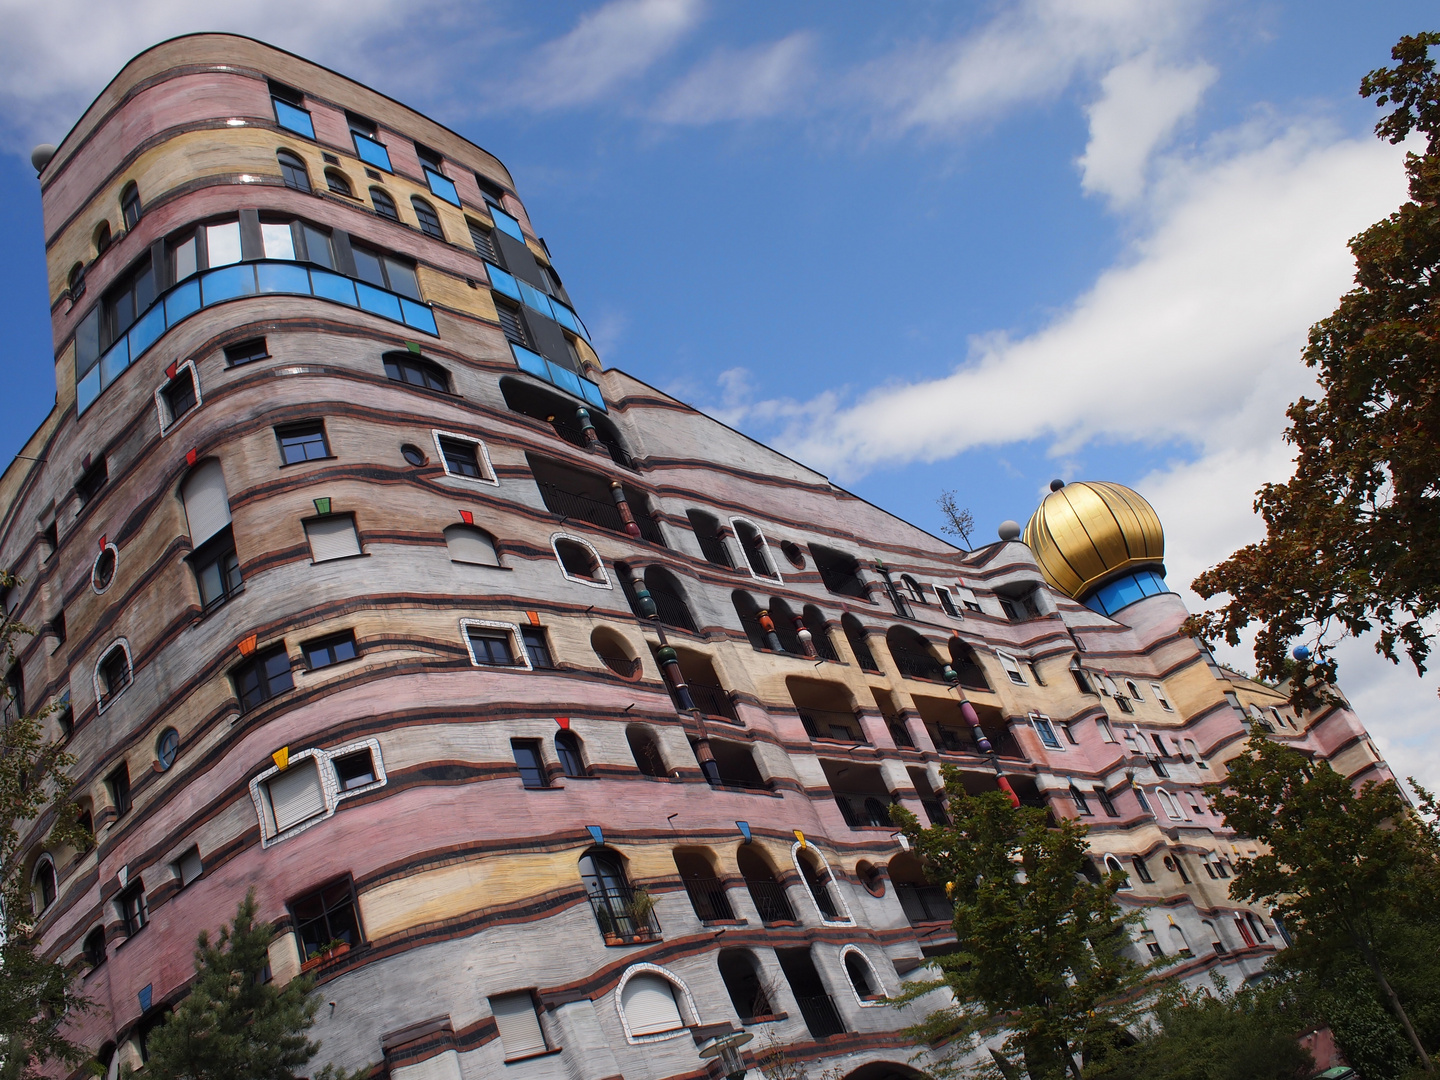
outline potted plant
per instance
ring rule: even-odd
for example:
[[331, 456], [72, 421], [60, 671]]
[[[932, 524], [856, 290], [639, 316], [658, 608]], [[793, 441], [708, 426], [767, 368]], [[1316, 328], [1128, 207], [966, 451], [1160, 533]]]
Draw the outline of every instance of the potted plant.
[[327, 960], [347, 953], [351, 948], [350, 944], [342, 939], [333, 939], [317, 948], [314, 954], [300, 966], [302, 974]]
[[656, 902], [653, 896], [641, 886], [633, 891], [628, 907], [630, 916], [634, 923], [637, 937], [649, 937], [651, 932], [651, 921]]

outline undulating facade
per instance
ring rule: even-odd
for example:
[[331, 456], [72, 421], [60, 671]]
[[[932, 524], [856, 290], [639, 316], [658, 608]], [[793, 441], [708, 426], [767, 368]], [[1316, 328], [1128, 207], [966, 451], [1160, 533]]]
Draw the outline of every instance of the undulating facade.
[[1148, 912], [1139, 954], [1179, 954], [1185, 974], [1253, 975], [1283, 942], [1283, 927], [1226, 895], [1232, 865], [1254, 846], [1227, 833], [1203, 796], [1256, 721], [1357, 778], [1389, 776], [1356, 718], [1341, 706], [1297, 717], [1281, 693], [1230, 674], [1178, 629], [1187, 612], [1164, 584], [1159, 520], [1133, 491], [1100, 483], [1057, 487], [1029, 525], [971, 553], [954, 548], [620, 371], [605, 368], [503, 164], [449, 130], [350, 79], [250, 39], [204, 34], [162, 43], [129, 62], [53, 152], [38, 153], [55, 343], [56, 407], [0, 481], [0, 562], [25, 579], [3, 601], [40, 631], [8, 679], [27, 707], [54, 701], [95, 845], [54, 851], [37, 823], [29, 865], [46, 945], [79, 965], [97, 1007], [80, 1029], [110, 1070], [143, 1062], [146, 1032], [185, 991], [197, 932], [227, 921], [249, 888], [274, 924], [270, 977], [318, 979], [320, 1060], [409, 1080], [719, 1076], [700, 1048], [741, 1030], [819, 1072], [873, 1080], [924, 1073], [902, 1029], [919, 1016], [885, 1000], [953, 940], [945, 897], [899, 840], [889, 805], [943, 820], [940, 769], [1091, 824], [1096, 867], [1129, 875], [1123, 900]]

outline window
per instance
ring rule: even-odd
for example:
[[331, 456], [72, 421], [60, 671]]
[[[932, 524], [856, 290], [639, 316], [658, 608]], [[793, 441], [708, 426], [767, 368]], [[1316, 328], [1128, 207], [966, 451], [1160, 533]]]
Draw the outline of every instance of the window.
[[132, 679], [131, 661], [127, 650], [123, 643], [116, 643], [102, 657], [97, 667], [96, 679], [99, 702], [102, 708], [109, 705], [130, 683]]
[[1061, 745], [1049, 718], [1039, 714], [1033, 714], [1030, 718], [1032, 726], [1039, 736], [1043, 745], [1050, 749], [1061, 749]]
[[1185, 743], [1191, 757], [1198, 768], [1207, 770], [1210, 768], [1199, 752], [1196, 742], [1192, 739], [1186, 738]]
[[346, 116], [358, 157], [367, 164], [389, 172], [393, 171], [387, 149], [378, 139], [378, 128], [374, 122], [347, 111]]
[[182, 417], [198, 404], [193, 368], [187, 365], [178, 369], [176, 375], [161, 388], [160, 393], [166, 416], [166, 427]]
[[293, 688], [293, 682], [289, 658], [283, 643], [254, 655], [233, 669], [231, 675], [242, 713], [248, 711]]
[[86, 269], [83, 262], [76, 262], [72, 267], [67, 278], [67, 282], [71, 303], [77, 301], [84, 295]]
[[1123, 883], [1118, 887], [1123, 890], [1127, 890], [1131, 888], [1131, 884], [1129, 876], [1125, 871], [1119, 860], [1114, 855], [1106, 855], [1104, 859], [1104, 867], [1106, 874], [1119, 873], [1123, 878]]
[[567, 730], [559, 732], [555, 737], [554, 744], [564, 775], [572, 778], [583, 777], [587, 775], [585, 767], [579, 737]]
[[608, 584], [608, 580], [598, 556], [590, 546], [576, 539], [561, 537], [553, 537], [552, 546], [563, 571], [567, 577], [579, 580], [589, 584]]
[[177, 730], [173, 727], [166, 727], [159, 736], [156, 743], [156, 759], [162, 771], [168, 771], [172, 766], [177, 758], [180, 744], [180, 738]]
[[148, 924], [148, 908], [145, 897], [142, 881], [136, 881], [116, 897], [116, 903], [121, 915], [124, 933], [127, 939], [136, 935]]
[[269, 86], [277, 122], [283, 128], [313, 140], [315, 136], [312, 119], [308, 111], [303, 108], [303, 92], [270, 80]]
[[1136, 796], [1137, 802], [1141, 809], [1148, 813], [1153, 813], [1149, 804], [1141, 787], [1132, 785], [1132, 790]]
[[1148, 865], [1145, 859], [1140, 856], [1132, 856], [1131, 861], [1132, 865], [1141, 881], [1145, 883], [1153, 883], [1153, 878], [1148, 869]]
[[440, 220], [433, 207], [427, 202], [415, 195], [411, 200], [412, 206], [417, 218], [421, 231], [428, 236], [441, 240], [445, 239]]
[[1091, 816], [1092, 812], [1088, 802], [1083, 793], [1072, 783], [1069, 787], [1069, 794], [1079, 814], [1083, 816]]
[[1018, 685], [1027, 685], [1027, 684], [1018, 662], [1014, 656], [1003, 652], [996, 652], [1004, 670], [1012, 683]]
[[1167, 753], [1163, 737], [1157, 734], [1152, 733], [1151, 738], [1156, 748], [1158, 754], [1163, 758]]
[[140, 222], [142, 215], [142, 207], [137, 185], [133, 182], [126, 185], [122, 192], [120, 200], [124, 225], [127, 231], [134, 229]]
[[48, 856], [42, 856], [35, 866], [32, 877], [32, 903], [34, 914], [39, 915], [49, 908], [56, 898], [58, 890], [54, 864]]
[[222, 604], [241, 591], [242, 579], [231, 528], [227, 525], [193, 552], [189, 559], [197, 582], [203, 609], [207, 611]]
[[96, 927], [85, 937], [83, 947], [84, 956], [86, 961], [92, 969], [104, 963], [107, 956], [105, 933], [104, 927]]
[[867, 960], [858, 949], [852, 948], [844, 951], [844, 963], [851, 986], [857, 996], [864, 1002], [872, 1002], [883, 1000], [885, 996], [880, 990], [873, 970]]
[[288, 905], [303, 959], [308, 960], [320, 953], [321, 949], [338, 941], [353, 947], [361, 943], [362, 939], [352, 881], [347, 877], [293, 901]]
[[385, 354], [384, 363], [386, 375], [390, 380], [444, 393], [450, 393], [448, 376], [439, 366], [412, 354], [400, 353]]
[[854, 556], [816, 544], [809, 544], [810, 551], [826, 589], [835, 594], [852, 596], [858, 599], [869, 600], [860, 572], [859, 562]]
[[241, 365], [269, 357], [265, 338], [261, 337], [247, 340], [232, 346], [225, 347], [223, 351], [228, 365], [232, 367]]
[[356, 276], [362, 281], [418, 301], [421, 299], [414, 264], [386, 254], [352, 243], [352, 252], [356, 269]]
[[1119, 812], [1109, 794], [1103, 786], [1095, 786], [1093, 790], [1105, 813], [1110, 817], [1120, 817]]
[[304, 223], [297, 222], [291, 232], [291, 244], [293, 249], [297, 232], [304, 249], [304, 260], [329, 269], [335, 269], [334, 256], [329, 233]]
[[539, 742], [535, 740], [511, 739], [512, 752], [524, 787], [534, 789], [548, 787], [543, 761], [540, 753]]
[[326, 801], [316, 758], [312, 755], [298, 760], [291, 760], [285, 770], [276, 772], [261, 785], [268, 799], [270, 813], [273, 819], [274, 835], [278, 835], [325, 812]]
[[67, 627], [64, 609], [56, 612], [50, 621], [50, 627], [51, 631], [55, 637], [57, 646], [64, 644], [67, 639]]
[[504, 629], [470, 626], [466, 631], [473, 662], [479, 666], [517, 666], [512, 634]]
[[546, 669], [554, 667], [553, 661], [544, 629], [540, 627], [529, 626], [522, 628], [522, 638], [532, 669]]
[[307, 669], [313, 671], [356, 658], [358, 654], [355, 639], [352, 631], [345, 632], [302, 644], [302, 652]]
[[479, 223], [467, 218], [467, 224], [476, 252], [484, 258], [492, 262], [497, 261], [496, 251], [493, 243], [491, 231]]
[[348, 198], [354, 198], [353, 189], [344, 174], [334, 169], [326, 169], [324, 173], [328, 189], [333, 193]]
[[337, 758], [333, 760], [339, 790], [345, 792], [354, 790], [376, 782], [376, 773], [372, 751], [367, 748]]
[[1125, 683], [1130, 698], [1135, 701], [1144, 701], [1143, 696], [1140, 691], [1137, 684], [1132, 680], [1126, 680]]
[[183, 854], [173, 865], [175, 876], [179, 881], [181, 888], [187, 887], [201, 876], [203, 872], [203, 862], [197, 848], [192, 847]]
[[731, 521], [732, 527], [754, 575], [760, 577], [778, 579], [779, 575], [773, 568], [764, 536], [755, 525], [745, 520], [736, 518]]
[[378, 187], [370, 187], [369, 192], [374, 209], [378, 215], [396, 222], [400, 221], [396, 205], [391, 197], [382, 189]]
[[668, 775], [659, 745], [654, 736], [648, 729], [637, 725], [629, 725], [626, 730], [627, 742], [637, 766], [642, 775], [654, 778], [662, 778]]
[[1113, 744], [1117, 741], [1114, 735], [1108, 720], [1099, 717], [1096, 721], [1097, 730], [1104, 742]]
[[1165, 955], [1162, 948], [1158, 943], [1155, 932], [1150, 929], [1146, 929], [1141, 933], [1142, 941], [1152, 957], [1159, 958]]
[[79, 498], [81, 507], [89, 504], [98, 494], [105, 485], [108, 479], [108, 470], [106, 458], [102, 457], [99, 461], [87, 467], [75, 483], [75, 490]]
[[625, 983], [620, 995], [620, 1005], [630, 1036], [634, 1038], [683, 1029], [685, 1025], [677, 1001], [673, 984], [661, 975], [644, 972], [632, 976]]
[[361, 548], [353, 517], [345, 514], [335, 514], [326, 517], [305, 521], [303, 525], [312, 553], [312, 562], [317, 563], [361, 555]]
[[[282, 150], [277, 152], [277, 158], [285, 186], [307, 193], [312, 191], [305, 164], [299, 156], [289, 151]], [[211, 266], [216, 264], [212, 261]]]
[[1126, 696], [1117, 694], [1114, 697], [1115, 702], [1122, 712], [1129, 714], [1134, 714], [1134, 709], [1132, 703]]
[[109, 221], [102, 221], [96, 228], [93, 235], [93, 241], [97, 256], [108, 250], [112, 243], [112, 236]]
[[436, 446], [447, 474], [451, 476], [462, 477], [493, 484], [497, 482], [491, 469], [487, 451], [480, 441], [460, 436], [435, 432]]
[[531, 340], [527, 332], [526, 326], [523, 315], [519, 307], [497, 299], [495, 304], [498, 322], [509, 341], [527, 348], [531, 347]]
[[533, 996], [528, 990], [488, 998], [507, 1062], [541, 1054], [549, 1050], [540, 1022]]
[[406, 462], [415, 467], [422, 467], [428, 464], [428, 458], [420, 448], [410, 443], [404, 443], [400, 448], [402, 456]]
[[497, 549], [493, 538], [487, 533], [475, 527], [464, 525], [452, 525], [445, 529], [444, 534], [450, 558], [454, 562], [476, 565], [500, 566]]
[[936, 585], [934, 588], [942, 609], [948, 616], [955, 617], [960, 617], [960, 612], [956, 609], [949, 590], [943, 587]]
[[274, 429], [284, 465], [289, 465], [331, 457], [326, 439], [323, 421], [313, 421]]
[[116, 818], [123, 818], [129, 811], [132, 806], [130, 780], [127, 765], [123, 762], [106, 777], [105, 784], [116, 813]]
[[1164, 694], [1163, 686], [1159, 683], [1152, 682], [1150, 686], [1155, 696], [1157, 701], [1165, 711], [1174, 711], [1172, 706]]

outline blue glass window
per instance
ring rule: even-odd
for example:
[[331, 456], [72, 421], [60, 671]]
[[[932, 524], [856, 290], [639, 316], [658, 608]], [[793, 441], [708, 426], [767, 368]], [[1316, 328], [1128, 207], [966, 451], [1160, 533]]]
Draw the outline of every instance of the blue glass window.
[[1153, 570], [1143, 569], [1123, 576], [1102, 586], [1084, 601], [1087, 607], [1107, 616], [1113, 615], [1123, 608], [1144, 598], [1169, 591], [1163, 577]]
[[605, 411], [606, 407], [601, 391], [593, 382], [551, 362], [534, 352], [511, 342], [512, 353], [520, 369], [541, 379]]
[[518, 220], [501, 210], [492, 203], [490, 208], [496, 227], [500, 229], [523, 243], [525, 238]]
[[278, 124], [282, 127], [313, 140], [315, 136], [312, 119], [308, 112], [289, 103], [276, 98], [272, 98]]
[[390, 293], [362, 282], [355, 284], [361, 308], [397, 322], [403, 322], [399, 298]]
[[497, 291], [518, 301], [522, 299], [522, 297], [517, 280], [507, 272], [487, 262], [486, 267], [493, 288]]
[[313, 291], [316, 296], [351, 306], [356, 306], [357, 302], [354, 281], [340, 275], [312, 269], [310, 273]]
[[528, 306], [547, 317], [553, 317], [551, 305], [548, 297], [543, 293], [528, 283], [521, 280], [518, 284], [523, 302]]
[[453, 182], [441, 174], [427, 167], [424, 171], [430, 190], [433, 194], [458, 207], [461, 205], [457, 190]]
[[386, 147], [377, 141], [356, 131], [351, 130], [356, 149], [357, 156], [364, 162], [392, 173], [393, 170]]
[[309, 294], [311, 290], [308, 272], [304, 266], [282, 263], [264, 263], [257, 265], [259, 293], [290, 293]]
[[521, 369], [546, 381], [550, 381], [548, 365], [544, 358], [530, 350], [512, 343], [511, 348], [517, 363]]
[[130, 352], [132, 356], [137, 357], [147, 350], [166, 330], [164, 305], [154, 305], [134, 326], [129, 332]]
[[203, 299], [206, 306], [226, 300], [253, 294], [255, 290], [255, 280], [254, 265], [246, 264], [226, 268], [208, 273], [201, 278]]
[[201, 308], [199, 280], [191, 278], [173, 289], [167, 296], [164, 304], [167, 326], [173, 325]]

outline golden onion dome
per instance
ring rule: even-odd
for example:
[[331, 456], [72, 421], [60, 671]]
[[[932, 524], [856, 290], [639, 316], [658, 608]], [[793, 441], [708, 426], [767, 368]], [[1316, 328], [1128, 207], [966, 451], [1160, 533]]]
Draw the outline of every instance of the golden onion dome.
[[1147, 501], [1131, 489], [1113, 482], [1074, 482], [1052, 490], [1032, 516], [1021, 539], [1031, 549], [1048, 584], [1076, 600], [1094, 587], [1121, 572], [1162, 562], [1164, 553], [1163, 529], [1157, 514]]

